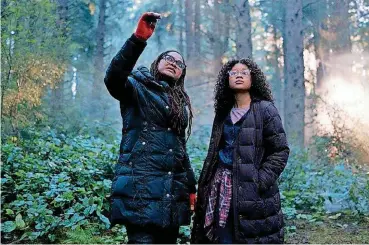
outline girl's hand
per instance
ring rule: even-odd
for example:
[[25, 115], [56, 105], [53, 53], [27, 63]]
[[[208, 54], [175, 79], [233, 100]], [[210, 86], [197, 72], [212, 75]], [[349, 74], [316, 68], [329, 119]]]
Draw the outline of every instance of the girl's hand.
[[195, 207], [196, 203], [197, 199], [196, 201], [197, 198], [195, 193], [191, 193], [190, 196], [190, 207], [191, 211], [195, 211]]

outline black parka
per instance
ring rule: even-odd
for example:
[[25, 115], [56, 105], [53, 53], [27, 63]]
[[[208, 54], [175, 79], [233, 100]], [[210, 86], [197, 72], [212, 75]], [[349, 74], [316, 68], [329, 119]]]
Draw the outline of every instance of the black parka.
[[[289, 149], [280, 117], [276, 108], [272, 102], [255, 99], [254, 98], [243, 122], [234, 148], [233, 157], [232, 182], [232, 207], [234, 216], [235, 238], [236, 243], [283, 243], [283, 217], [277, 180], [285, 167], [289, 156]], [[204, 227], [205, 212], [209, 194], [211, 181], [218, 166], [218, 157], [219, 145], [223, 132], [224, 119], [216, 115], [213, 126], [209, 149], [199, 181], [198, 198], [191, 239], [192, 243], [209, 243], [205, 236]]]
[[133, 71], [133, 67], [146, 46], [146, 42], [141, 41], [132, 35], [111, 62], [106, 74], [105, 83], [111, 95], [119, 101], [123, 123], [122, 136], [119, 159], [115, 169], [115, 176], [112, 184], [111, 207], [111, 224], [131, 224], [144, 226], [151, 225], [164, 228], [174, 226], [186, 225], [190, 224], [189, 194], [197, 192], [195, 188], [196, 183], [185, 145], [185, 129], [187, 125], [182, 125], [183, 130], [179, 132], [171, 127], [171, 121], [170, 105], [168, 97], [168, 84], [163, 81], [155, 81], [149, 70], [145, 67], [139, 67]]

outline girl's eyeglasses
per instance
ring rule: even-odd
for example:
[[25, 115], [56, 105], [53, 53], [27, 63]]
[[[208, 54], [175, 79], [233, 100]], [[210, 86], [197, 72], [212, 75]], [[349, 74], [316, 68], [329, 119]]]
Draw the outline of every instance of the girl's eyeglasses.
[[250, 75], [250, 71], [248, 70], [243, 70], [241, 71], [228, 71], [229, 76], [237, 76], [239, 75], [246, 76]]

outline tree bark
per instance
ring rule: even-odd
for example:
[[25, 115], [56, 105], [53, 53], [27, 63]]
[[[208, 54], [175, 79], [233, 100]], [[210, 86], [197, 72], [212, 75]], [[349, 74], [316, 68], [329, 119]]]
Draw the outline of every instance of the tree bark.
[[185, 0], [185, 15], [186, 27], [185, 25], [186, 33], [186, 57], [189, 62], [193, 57], [194, 47], [194, 39], [193, 22], [194, 24], [193, 15], [193, 7], [192, 0]]
[[194, 59], [197, 65], [200, 61], [201, 48], [200, 25], [200, 0], [195, 0], [195, 4], [194, 21], [194, 55], [195, 55]]
[[184, 22], [185, 18], [184, 20], [183, 5], [183, 1], [179, 1], [179, 10], [178, 8], [179, 13], [178, 16], [179, 16], [178, 20], [179, 26], [179, 43], [178, 48], [182, 55], [184, 55]]
[[99, 5], [99, 11], [97, 31], [96, 38], [97, 36], [96, 45], [96, 49], [94, 65], [94, 71], [95, 75], [94, 77], [93, 92], [93, 96], [98, 102], [101, 98], [101, 94], [104, 74], [104, 46], [106, 31], [106, 16], [107, 0], [100, 0]]
[[316, 81], [317, 87], [319, 89], [322, 85], [325, 74], [325, 61], [327, 53], [322, 45], [321, 41], [321, 37], [319, 32], [320, 28], [320, 23], [319, 21], [313, 26], [314, 43], [315, 57], [317, 61]]
[[285, 98], [284, 102], [285, 106], [285, 126], [287, 135], [290, 141], [298, 146], [303, 147], [304, 143], [305, 98], [304, 72], [303, 51], [304, 48], [303, 43], [302, 6], [302, 0], [290, 0], [285, 2], [285, 17], [284, 40], [283, 44], [285, 53], [284, 54], [284, 58], [285, 92]]
[[351, 52], [351, 45], [349, 25], [350, 21], [349, 16], [349, 0], [342, 0], [338, 2], [336, 1], [331, 1], [332, 13], [330, 19], [330, 26], [331, 31], [335, 33], [335, 37], [332, 48], [335, 54], [342, 54]]
[[214, 54], [214, 70], [216, 74], [220, 71], [222, 64], [222, 57], [224, 53], [222, 49], [222, 40], [221, 42], [223, 35], [222, 30], [222, 26], [224, 26], [224, 14], [220, 11], [221, 5], [222, 4], [215, 0], [214, 5], [214, 9], [212, 19], [213, 19], [212, 24], [212, 32], [211, 37]]
[[[68, 12], [69, 0], [57, 0], [57, 24], [61, 30], [63, 34], [66, 38], [69, 34], [68, 27]], [[65, 100], [64, 95], [64, 81], [63, 76], [57, 85], [52, 91], [53, 99], [52, 107], [54, 112], [55, 111], [60, 113], [63, 109], [65, 104], [64, 101]]]
[[273, 44], [273, 49], [270, 60], [270, 63], [274, 70], [272, 77], [273, 84], [272, 85], [275, 101], [276, 99], [276, 107], [278, 108], [279, 112], [283, 114], [283, 91], [281, 77], [281, 72], [280, 70], [278, 58], [281, 56], [281, 52], [278, 46], [277, 45], [277, 41], [279, 38], [277, 35], [277, 31], [276, 27], [272, 24]]
[[251, 23], [250, 10], [249, 1], [247, 0], [237, 0], [236, 3], [236, 7], [237, 11], [236, 16], [237, 23], [236, 36], [236, 51], [237, 49], [236, 56], [239, 58], [245, 58], [249, 57], [252, 58], [252, 50], [251, 27]]

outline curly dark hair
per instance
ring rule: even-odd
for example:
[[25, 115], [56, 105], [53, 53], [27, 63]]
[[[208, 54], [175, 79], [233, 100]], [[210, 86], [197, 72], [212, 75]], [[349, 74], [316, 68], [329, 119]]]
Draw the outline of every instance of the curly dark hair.
[[228, 73], [238, 62], [247, 66], [251, 73], [251, 86], [250, 91], [251, 99], [258, 99], [262, 100], [273, 101], [273, 98], [271, 90], [264, 74], [258, 65], [251, 59], [247, 58], [248, 59], [237, 59], [231, 60], [222, 66], [221, 70], [218, 75], [217, 81], [214, 89], [215, 101], [214, 110], [215, 108], [215, 114], [222, 117], [227, 115], [236, 102], [233, 90], [229, 86], [229, 75]]
[[[184, 87], [184, 82], [186, 74], [186, 68], [183, 68], [181, 76], [174, 84], [169, 91], [169, 97], [171, 105], [171, 112], [173, 116], [172, 122], [174, 128], [178, 130], [178, 132], [182, 132], [182, 125], [185, 125], [188, 119], [187, 137], [187, 141], [191, 133], [193, 114], [192, 106], [188, 95]], [[159, 80], [163, 77], [158, 70], [158, 63], [162, 60], [164, 56], [171, 52], [175, 52], [179, 54], [183, 57], [182, 54], [175, 50], [169, 50], [160, 54], [155, 61], [151, 64], [150, 71], [153, 76], [155, 80]], [[186, 106], [188, 107], [189, 113], [189, 117], [186, 116]]]

